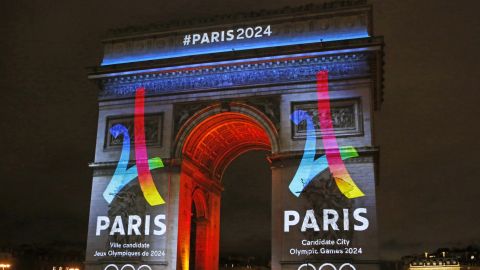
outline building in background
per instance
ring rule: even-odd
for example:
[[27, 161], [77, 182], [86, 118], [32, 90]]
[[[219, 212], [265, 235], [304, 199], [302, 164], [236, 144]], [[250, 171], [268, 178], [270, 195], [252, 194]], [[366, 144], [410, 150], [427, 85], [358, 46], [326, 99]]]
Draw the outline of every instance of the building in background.
[[420, 255], [406, 256], [403, 259], [404, 264], [407, 269], [415, 270], [416, 269], [433, 269], [431, 270], [449, 269], [453, 270], [468, 269], [475, 270], [480, 269], [480, 261], [479, 257], [480, 251], [478, 247], [469, 246], [469, 247], [462, 249], [453, 249], [443, 248], [439, 249], [435, 252], [431, 253], [426, 252]]
[[[23, 245], [11, 248], [6, 252], [0, 252], [0, 264], [9, 264], [10, 266], [9, 270], [77, 270], [83, 270], [84, 250], [84, 245], [78, 245], [59, 243], [51, 243], [53, 244], [40, 246], [30, 245]], [[0, 270], [5, 270], [0, 267]]]

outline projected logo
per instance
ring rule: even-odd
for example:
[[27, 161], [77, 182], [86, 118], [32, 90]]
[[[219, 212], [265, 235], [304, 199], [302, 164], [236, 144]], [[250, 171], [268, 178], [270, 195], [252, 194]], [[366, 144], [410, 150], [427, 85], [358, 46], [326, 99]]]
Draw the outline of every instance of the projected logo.
[[317, 87], [318, 109], [319, 122], [321, 131], [323, 144], [325, 150], [325, 154], [315, 159], [316, 149], [316, 141], [315, 129], [312, 118], [308, 113], [302, 110], [297, 110], [292, 113], [291, 120], [297, 125], [306, 120], [307, 131], [306, 132], [306, 141], [303, 156], [297, 171], [289, 186], [290, 191], [298, 198], [302, 192], [313, 179], [328, 168], [332, 174], [336, 184], [343, 195], [350, 199], [364, 196], [364, 194], [357, 186], [351, 177], [343, 161], [350, 158], [358, 157], [358, 154], [354, 147], [350, 146], [339, 148], [335, 135], [332, 120], [328, 87], [328, 71], [321, 71], [317, 73]]
[[132, 181], [138, 178], [140, 187], [147, 202], [152, 206], [164, 204], [165, 202], [157, 190], [150, 171], [156, 169], [164, 167], [162, 160], [158, 157], [148, 159], [147, 150], [145, 140], [144, 100], [145, 90], [143, 87], [136, 90], [135, 101], [134, 126], [134, 149], [136, 165], [128, 168], [130, 153], [130, 137], [127, 129], [124, 125], [118, 124], [114, 126], [110, 129], [110, 133], [116, 138], [122, 135], [123, 137], [122, 151], [116, 169], [112, 178], [103, 195], [106, 201], [110, 204], [118, 193], [128, 184]]

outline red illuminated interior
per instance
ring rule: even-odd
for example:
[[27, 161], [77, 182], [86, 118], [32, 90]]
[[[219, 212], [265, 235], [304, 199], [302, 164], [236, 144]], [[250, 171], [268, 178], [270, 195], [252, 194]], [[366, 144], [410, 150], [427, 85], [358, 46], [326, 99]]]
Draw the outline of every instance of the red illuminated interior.
[[[254, 118], [239, 112], [220, 112], [205, 119], [191, 129], [183, 145], [182, 152], [182, 165], [180, 177], [180, 201], [178, 233], [178, 269], [189, 270], [218, 269], [220, 229], [220, 207], [222, 186], [221, 179], [223, 173], [230, 162], [240, 155], [251, 150], [272, 150], [270, 139], [264, 127]], [[194, 243], [195, 247], [190, 247], [190, 243]], [[191, 232], [192, 227], [195, 232]]]

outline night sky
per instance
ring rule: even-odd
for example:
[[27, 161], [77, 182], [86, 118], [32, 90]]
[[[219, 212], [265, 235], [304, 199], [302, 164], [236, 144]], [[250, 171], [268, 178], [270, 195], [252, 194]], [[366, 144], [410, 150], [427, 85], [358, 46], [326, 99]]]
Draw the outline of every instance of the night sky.
[[[107, 29], [211, 16], [218, 14], [293, 6], [313, 2], [309, 0], [287, 0], [265, 1], [257, 0], [161, 1], [91, 0], [87, 1], [18, 0], [0, 2], [0, 74], [1, 104], [0, 139], [2, 151], [0, 161], [0, 246], [28, 243], [44, 244], [54, 241], [81, 243], [86, 239], [92, 172], [87, 163], [93, 161], [98, 111], [96, 97], [98, 89], [88, 80], [85, 67], [99, 65], [102, 55], [101, 39], [106, 37]], [[374, 0], [374, 33], [385, 37], [385, 101], [380, 112], [375, 114], [376, 144], [380, 146], [380, 184], [377, 191], [380, 243], [383, 258], [396, 259], [404, 255], [445, 247], [459, 247], [480, 243], [480, 183], [478, 175], [480, 96], [480, 34], [480, 1], [420, 0]], [[232, 164], [229, 172], [241, 171], [258, 161], [259, 152]]]

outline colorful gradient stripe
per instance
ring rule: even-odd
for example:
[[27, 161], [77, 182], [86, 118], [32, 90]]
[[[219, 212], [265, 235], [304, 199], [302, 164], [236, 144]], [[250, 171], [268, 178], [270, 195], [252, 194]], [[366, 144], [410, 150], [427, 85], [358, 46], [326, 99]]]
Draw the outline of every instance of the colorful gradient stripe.
[[[137, 166], [135, 165], [127, 169], [129, 161], [130, 149], [130, 139], [127, 128], [121, 124], [117, 124], [110, 129], [110, 133], [116, 138], [121, 135], [123, 135], [123, 143], [121, 155], [117, 167], [111, 180], [103, 194], [104, 199], [110, 204], [118, 193], [127, 185], [136, 178], [138, 177]], [[155, 157], [148, 160], [150, 170], [165, 167], [162, 161], [159, 157]]]
[[304, 149], [304, 153], [298, 169], [289, 186], [291, 193], [298, 197], [312, 180], [329, 167], [337, 186], [341, 192], [345, 196], [350, 199], [364, 196], [364, 193], [358, 188], [349, 174], [343, 161], [350, 158], [358, 157], [358, 154], [354, 147], [350, 146], [343, 147], [339, 147], [336, 140], [331, 114], [330, 98], [328, 91], [328, 71], [321, 71], [317, 73], [317, 86], [318, 108], [319, 121], [323, 144], [326, 153], [315, 160], [316, 148], [316, 140], [315, 129], [312, 118], [307, 112], [300, 110], [295, 111], [291, 116], [292, 121], [298, 126], [302, 121], [306, 121], [307, 132], [306, 133], [306, 141]]
[[328, 71], [319, 71], [317, 74], [317, 87], [318, 111], [320, 126], [324, 148], [326, 152], [326, 158], [331, 172], [339, 189], [346, 197], [351, 199], [364, 196], [364, 194], [357, 186], [349, 174], [342, 159], [336, 139], [332, 122], [330, 100], [328, 88]]
[[154, 183], [150, 171], [155, 169], [164, 167], [162, 160], [158, 156], [147, 160], [147, 151], [145, 141], [144, 116], [144, 96], [145, 90], [141, 88], [137, 90], [135, 102], [134, 128], [135, 146], [135, 157], [137, 164], [127, 169], [129, 161], [130, 151], [130, 138], [128, 130], [124, 125], [119, 124], [115, 125], [110, 129], [110, 133], [116, 138], [123, 134], [123, 141], [121, 155], [112, 179], [102, 195], [109, 204], [113, 201], [115, 197], [125, 186], [138, 177], [140, 186], [145, 198], [150, 205], [159, 205], [165, 203], [163, 199], [158, 192]]
[[[304, 121], [306, 121], [307, 130], [305, 147], [304, 148], [304, 153], [298, 169], [289, 186], [290, 191], [296, 196], [299, 197], [302, 192], [305, 188], [317, 175], [321, 173], [329, 167], [326, 156], [322, 155], [317, 159], [315, 159], [316, 149], [316, 140], [315, 129], [312, 118], [308, 113], [302, 110], [295, 110], [291, 116], [292, 121], [297, 125]], [[343, 160], [359, 156], [357, 152], [351, 145], [340, 149], [341, 158]]]
[[117, 124], [110, 128], [110, 132], [114, 138], [118, 138], [121, 135], [123, 135], [123, 141], [121, 155], [115, 171], [113, 176], [111, 180], [103, 194], [103, 196], [108, 203], [112, 202], [118, 192], [120, 192], [123, 187], [127, 185], [133, 178], [127, 176], [131, 176], [131, 171], [127, 169], [128, 164], [129, 160], [130, 150], [130, 139], [127, 128], [121, 124]]
[[140, 88], [136, 90], [135, 103], [134, 126], [135, 158], [137, 166], [138, 176], [139, 182], [145, 198], [149, 204], [153, 206], [158, 205], [166, 203], [165, 202], [159, 193], [156, 187], [151, 174], [148, 162], [148, 158], [145, 140], [144, 115], [144, 104], [145, 88]]

